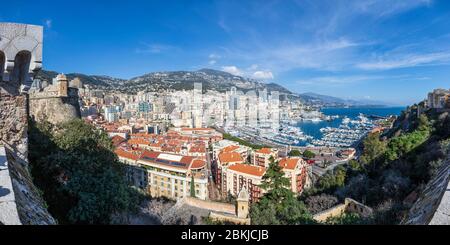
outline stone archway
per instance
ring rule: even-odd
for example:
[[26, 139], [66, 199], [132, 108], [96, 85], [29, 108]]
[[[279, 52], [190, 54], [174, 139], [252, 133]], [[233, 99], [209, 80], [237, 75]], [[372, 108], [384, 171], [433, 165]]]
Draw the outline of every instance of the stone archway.
[[3, 82], [3, 76], [5, 68], [5, 63], [6, 59], [5, 55], [1, 50], [0, 53], [0, 82]]
[[14, 67], [12, 72], [10, 81], [14, 84], [18, 84], [18, 86], [22, 85], [23, 84], [28, 84], [31, 80], [30, 76], [29, 75], [29, 71], [31, 60], [31, 52], [27, 51], [20, 51], [16, 56], [15, 58]]

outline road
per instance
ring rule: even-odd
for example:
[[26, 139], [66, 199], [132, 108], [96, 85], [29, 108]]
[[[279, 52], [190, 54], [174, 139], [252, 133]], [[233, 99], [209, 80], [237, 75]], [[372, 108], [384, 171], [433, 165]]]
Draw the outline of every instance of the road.
[[341, 161], [343, 162], [338, 162], [331, 164], [325, 168], [320, 167], [316, 165], [313, 165], [312, 170], [313, 174], [319, 177], [323, 175], [328, 171], [331, 170], [340, 165], [343, 165], [349, 162], [347, 161]]
[[212, 152], [208, 150], [206, 156], [207, 167], [208, 183], [208, 187], [209, 199], [212, 200], [218, 200], [222, 197], [220, 197], [220, 193], [214, 181], [210, 176], [212, 176]]

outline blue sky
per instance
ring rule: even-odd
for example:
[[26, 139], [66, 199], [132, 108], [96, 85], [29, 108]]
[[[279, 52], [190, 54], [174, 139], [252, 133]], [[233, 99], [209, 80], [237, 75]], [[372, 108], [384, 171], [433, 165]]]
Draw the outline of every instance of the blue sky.
[[129, 78], [153, 71], [184, 70], [196, 70], [202, 68], [212, 68], [280, 84], [295, 92], [313, 92], [353, 99], [373, 99], [401, 105], [410, 104], [425, 98], [427, 92], [438, 87], [450, 88], [450, 1], [424, 0], [389, 0], [321, 1], [317, 0], [241, 1], [234, 0], [214, 1], [99, 1], [31, 1], [16, 0], [3, 3], [0, 12], [0, 21], [37, 24], [45, 26], [44, 43], [44, 68], [67, 73], [74, 72]]

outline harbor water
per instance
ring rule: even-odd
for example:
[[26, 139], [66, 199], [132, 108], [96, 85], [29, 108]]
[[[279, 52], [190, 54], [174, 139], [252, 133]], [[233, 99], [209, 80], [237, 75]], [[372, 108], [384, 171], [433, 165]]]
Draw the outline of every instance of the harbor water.
[[[352, 120], [356, 119], [361, 113], [367, 116], [378, 116], [385, 117], [391, 115], [400, 115], [401, 111], [405, 109], [404, 107], [383, 107], [379, 108], [324, 108], [321, 110], [323, 114], [329, 116], [333, 116], [337, 115], [339, 118], [328, 121], [323, 120], [321, 121], [300, 121], [296, 126], [302, 130], [306, 135], [310, 135], [315, 139], [320, 139], [324, 136], [320, 130], [321, 128], [330, 127], [337, 128], [342, 124], [342, 120], [346, 117]], [[307, 142], [301, 142], [300, 145], [305, 145]]]

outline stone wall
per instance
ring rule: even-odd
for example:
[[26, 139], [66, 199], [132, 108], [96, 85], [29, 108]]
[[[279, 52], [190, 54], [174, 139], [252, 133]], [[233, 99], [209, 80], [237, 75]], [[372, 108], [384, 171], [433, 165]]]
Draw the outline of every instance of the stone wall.
[[369, 207], [350, 198], [345, 198], [345, 202], [342, 204], [337, 205], [331, 208], [318, 213], [313, 216], [313, 218], [317, 221], [321, 222], [325, 222], [328, 218], [337, 217], [345, 213], [355, 213], [361, 216], [362, 217], [368, 217], [372, 215], [373, 214], [373, 210]]
[[250, 225], [251, 223], [251, 219], [249, 218], [240, 218], [235, 215], [233, 215], [225, 213], [221, 213], [211, 212], [209, 216], [212, 220], [217, 221], [226, 222], [230, 222], [234, 224], [243, 225]]
[[450, 155], [449, 155], [437, 172], [435, 176], [430, 180], [415, 203], [414, 203], [407, 216], [401, 223], [409, 225], [450, 225]]
[[39, 96], [39, 93], [30, 96], [30, 116], [38, 122], [47, 121], [53, 124], [61, 123], [77, 118], [81, 118], [80, 105], [79, 107], [78, 94], [77, 89], [73, 88], [69, 88], [70, 92], [68, 97], [45, 97]]
[[[31, 84], [33, 75], [41, 68], [42, 54], [42, 36], [43, 28], [40, 26], [6, 23], [0, 23], [0, 64], [1, 67], [0, 72], [0, 143], [4, 148], [8, 166], [8, 174], [0, 176], [6, 184], [8, 178], [11, 180], [12, 188], [7, 188], [9, 192], [14, 194], [14, 199], [21, 224], [55, 224], [56, 222], [48, 212], [38, 190], [33, 184], [29, 169], [28, 160], [28, 139], [27, 135], [28, 123], [28, 96], [26, 93]], [[0, 208], [0, 214], [10, 213], [11, 210]], [[16, 224], [16, 222], [10, 222], [1, 221], [5, 224]]]
[[0, 140], [11, 149], [19, 156], [18, 162], [24, 166], [27, 166], [27, 154], [28, 150], [27, 133], [27, 100], [26, 95], [22, 95], [14, 96], [4, 91], [0, 83]]
[[236, 211], [236, 206], [232, 204], [226, 203], [216, 202], [203, 200], [196, 198], [189, 197], [185, 197], [185, 204], [195, 207], [205, 209], [212, 211], [224, 213], [227, 213], [235, 215]]

